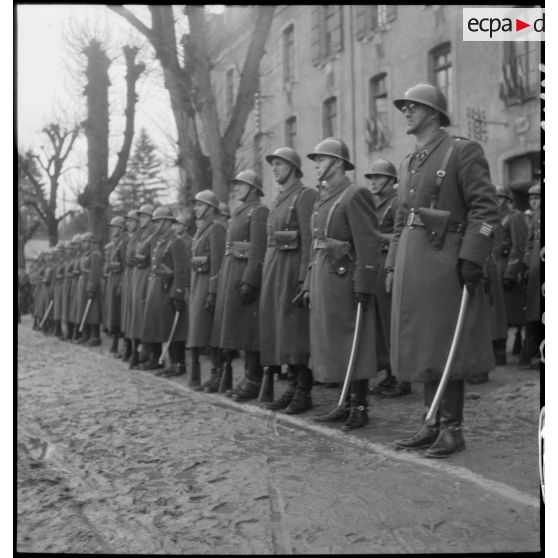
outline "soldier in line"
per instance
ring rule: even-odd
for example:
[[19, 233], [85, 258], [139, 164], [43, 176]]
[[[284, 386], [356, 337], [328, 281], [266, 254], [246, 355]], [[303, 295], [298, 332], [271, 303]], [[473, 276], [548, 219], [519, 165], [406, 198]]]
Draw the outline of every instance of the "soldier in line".
[[51, 332], [52, 322], [51, 318], [52, 314], [52, 307], [49, 312], [48, 310], [51, 300], [53, 303], [54, 276], [53, 253], [52, 247], [44, 251], [44, 261], [41, 267], [40, 280], [40, 286], [38, 292], [38, 310], [39, 326], [46, 314], [47, 316], [43, 324], [42, 329], [43, 334], [47, 335]]
[[55, 262], [53, 272], [53, 281], [54, 285], [53, 290], [53, 307], [52, 311], [53, 327], [53, 333], [57, 338], [61, 339], [63, 335], [61, 323], [62, 315], [63, 293], [63, 285], [65, 270], [67, 263], [67, 257], [66, 246], [64, 242], [60, 241], [56, 246], [55, 255]]
[[118, 343], [121, 332], [122, 279], [123, 279], [124, 266], [122, 244], [127, 242], [127, 236], [125, 228], [126, 224], [126, 219], [120, 216], [116, 216], [110, 220], [109, 226], [111, 237], [112, 247], [110, 252], [107, 256], [108, 260], [105, 265], [107, 270], [106, 297], [106, 311], [104, 319], [104, 324], [108, 334], [113, 338], [109, 352], [115, 356], [118, 352]]
[[[516, 327], [513, 354], [521, 354], [521, 331], [525, 322], [524, 307], [524, 293], [521, 283], [525, 245], [528, 231], [523, 214], [512, 206], [513, 198], [510, 189], [499, 184], [496, 188], [500, 209], [501, 231], [502, 235], [499, 258], [499, 269], [502, 282], [508, 327]], [[495, 346], [496, 365], [502, 365], [506, 363], [506, 339], [497, 340]]]
[[71, 305], [72, 286], [74, 277], [73, 272], [76, 262], [76, 258], [80, 241], [80, 237], [77, 233], [68, 243], [67, 250], [67, 261], [64, 272], [64, 277], [62, 287], [62, 309], [61, 320], [65, 330], [62, 340], [71, 341], [74, 333], [74, 325], [73, 318], [70, 311]]
[[[142, 343], [150, 344], [150, 358], [142, 369], [153, 370], [159, 367], [158, 362], [162, 349], [162, 343], [170, 341], [168, 353], [171, 365], [161, 371], [168, 375], [181, 375], [185, 373], [185, 343], [187, 336], [188, 319], [185, 287], [185, 278], [190, 272], [190, 253], [183, 239], [177, 237], [172, 229], [174, 218], [169, 207], [159, 207], [153, 211], [152, 220], [154, 232], [149, 242], [149, 266], [144, 315], [141, 336]], [[175, 319], [176, 325], [170, 339]]]
[[[223, 372], [223, 356], [220, 348], [211, 346], [211, 336], [214, 323], [214, 317], [220, 270], [225, 250], [226, 227], [218, 217], [219, 203], [215, 194], [210, 190], [204, 190], [195, 195], [194, 209], [197, 229], [192, 242], [191, 277], [191, 287], [189, 301], [189, 322], [187, 346], [191, 350], [192, 368], [191, 385], [197, 389], [215, 393], [218, 390]], [[212, 365], [210, 378], [199, 387], [200, 369], [199, 353], [202, 348], [210, 348], [210, 356]]]
[[541, 249], [541, 212], [540, 208], [541, 196], [541, 185], [537, 183], [529, 188], [528, 192], [530, 205], [533, 215], [528, 233], [524, 258], [526, 270], [524, 275], [527, 288], [527, 298], [525, 318], [526, 322], [526, 338], [522, 358], [522, 368], [529, 367], [536, 370], [539, 366], [539, 361], [531, 365], [531, 359], [536, 356], [542, 340], [541, 329], [540, 299], [541, 293], [540, 275]]
[[227, 232], [225, 257], [222, 265], [218, 288], [211, 346], [227, 350], [245, 350], [245, 377], [231, 394], [234, 400], [241, 402], [256, 398], [261, 386], [263, 371], [260, 361], [258, 301], [261, 284], [262, 268], [266, 247], [266, 223], [269, 210], [259, 199], [263, 194], [261, 177], [253, 170], [240, 171], [233, 181], [236, 195], [240, 204], [233, 212]]
[[124, 338], [123, 351], [120, 356], [124, 362], [129, 362], [132, 356], [131, 321], [133, 295], [132, 288], [132, 279], [134, 267], [134, 255], [137, 243], [142, 231], [139, 227], [139, 218], [136, 210], [130, 210], [125, 217], [125, 223], [127, 235], [125, 241], [121, 245], [121, 257], [123, 268], [121, 306], [121, 330]]
[[80, 302], [78, 294], [78, 290], [79, 280], [81, 276], [81, 261], [84, 251], [82, 239], [84, 234], [77, 235], [78, 244], [76, 248], [76, 254], [73, 261], [72, 270], [73, 277], [71, 287], [70, 294], [69, 317], [74, 324], [72, 341], [77, 343], [81, 334], [79, 328], [81, 321], [80, 306]]
[[372, 194], [368, 189], [352, 183], [345, 171], [354, 169], [347, 145], [339, 139], [330, 137], [320, 142], [308, 156], [314, 162], [321, 187], [320, 196], [314, 207], [311, 224], [313, 241], [310, 267], [306, 279], [304, 299], [310, 307], [310, 344], [313, 374], [322, 382], [343, 382], [356, 328], [357, 307], [362, 307], [360, 343], [356, 354], [348, 402], [344, 405], [313, 419], [322, 422], [344, 422], [341, 430], [346, 431], [364, 426], [368, 421], [367, 403], [368, 380], [376, 375], [375, 304], [373, 296], [376, 292], [381, 255], [381, 237], [376, 216]]
[[395, 166], [390, 161], [383, 159], [378, 159], [371, 166], [369, 172], [364, 175], [370, 182], [370, 188], [373, 194], [377, 217], [382, 239], [382, 253], [381, 264], [379, 269], [380, 285], [375, 295], [377, 358], [377, 370], [386, 370], [386, 378], [369, 389], [370, 393], [387, 397], [394, 397], [406, 395], [412, 392], [410, 382], [397, 381], [391, 370], [390, 357], [391, 296], [385, 289], [385, 262], [393, 232], [395, 217], [398, 207], [398, 200], [395, 185], [397, 181], [397, 172]]
[[281, 147], [266, 157], [266, 161], [271, 165], [279, 190], [270, 210], [267, 222], [267, 249], [264, 262], [259, 312], [259, 326], [261, 361], [263, 365], [272, 366], [288, 365], [290, 380], [286, 391], [268, 406], [273, 411], [283, 409], [288, 414], [298, 414], [312, 408], [311, 394], [313, 379], [312, 372], [308, 366], [310, 354], [309, 335], [309, 314], [302, 302], [303, 285], [308, 267], [311, 241], [310, 220], [317, 192], [304, 186], [300, 179], [303, 175], [299, 155], [290, 147]]
[[139, 353], [139, 348], [143, 326], [143, 319], [145, 308], [146, 293], [149, 270], [150, 239], [153, 235], [153, 227], [151, 223], [154, 207], [150, 204], [145, 204], [138, 209], [139, 227], [140, 231], [135, 246], [135, 251], [133, 255], [134, 268], [132, 273], [131, 290], [132, 299], [131, 304], [131, 313], [129, 325], [129, 336], [132, 341], [132, 355], [129, 362], [130, 370], [141, 364], [140, 369], [155, 369], [160, 367], [156, 359], [149, 359], [149, 348], [142, 342], [142, 354]]
[[[103, 270], [101, 276], [101, 293], [103, 324], [103, 332], [109, 335], [109, 330], [107, 326], [106, 319], [108, 312], [108, 289], [109, 271], [108, 267], [111, 259], [114, 246], [114, 242], [110, 239], [105, 245], [103, 251]], [[109, 223], [109, 231], [111, 230]]]
[[[98, 247], [99, 240], [90, 231], [82, 235], [82, 246], [84, 251], [80, 263], [81, 274], [77, 286], [77, 295], [79, 307], [79, 325], [85, 316], [83, 334], [78, 341], [79, 345], [86, 343], [90, 346], [97, 346], [101, 344], [100, 333], [100, 328], [102, 321], [101, 279], [103, 267], [103, 257]], [[90, 300], [89, 310], [86, 309]]]
[[495, 188], [490, 179], [489, 168], [481, 146], [471, 140], [449, 136], [443, 128], [450, 124], [445, 97], [439, 89], [429, 84], [417, 84], [393, 102], [406, 118], [406, 133], [416, 136], [416, 149], [406, 157], [401, 165], [398, 192], [400, 204], [386, 264], [387, 269], [386, 288], [393, 291], [392, 322], [392, 366], [399, 380], [424, 383], [424, 406], [429, 410], [443, 371], [456, 325], [463, 289], [467, 289], [470, 295], [460, 342], [449, 380], [443, 395], [435, 425], [424, 424], [413, 436], [395, 441], [397, 447], [407, 449], [428, 448], [425, 455], [432, 458], [444, 458], [465, 447], [462, 431], [464, 396], [464, 380], [475, 373], [494, 369], [494, 356], [492, 351], [488, 296], [481, 283], [484, 267], [492, 247], [494, 228], [499, 224], [499, 211]]

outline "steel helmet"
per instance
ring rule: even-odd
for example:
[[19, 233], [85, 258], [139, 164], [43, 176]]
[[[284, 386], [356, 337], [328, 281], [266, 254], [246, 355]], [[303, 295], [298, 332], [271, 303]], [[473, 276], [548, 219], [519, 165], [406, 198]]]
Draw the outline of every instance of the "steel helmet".
[[395, 166], [389, 161], [385, 159], [377, 159], [371, 166], [369, 172], [364, 174], [364, 177], [369, 179], [376, 175], [381, 175], [391, 177], [397, 180], [397, 172]]
[[301, 161], [300, 157], [295, 150], [289, 147], [280, 147], [271, 154], [267, 155], [265, 158], [270, 165], [275, 158], [281, 159], [289, 163], [295, 167], [297, 177], [299, 178], [303, 176], [301, 168]]
[[261, 177], [252, 169], [240, 171], [232, 181], [233, 184], [238, 183], [245, 183], [253, 187], [258, 191], [259, 195], [263, 195], [263, 189]]
[[188, 224], [188, 218], [186, 215], [182, 214], [175, 218], [175, 222], [184, 226], [187, 226]]
[[170, 208], [165, 206], [161, 206], [154, 210], [152, 218], [153, 221], [166, 219], [167, 220], [175, 221], [175, 218]]
[[114, 245], [115, 244], [111, 241], [110, 241], [105, 244], [104, 249], [105, 251], [109, 251]]
[[154, 210], [154, 206], [151, 204], [145, 204], [141, 206], [137, 212], [139, 214], [147, 214], [151, 216], [153, 216]]
[[314, 152], [307, 155], [308, 158], [314, 161], [316, 157], [320, 155], [338, 158], [343, 160], [345, 169], [350, 170], [354, 169], [354, 165], [350, 162], [350, 153], [347, 145], [340, 139], [332, 137], [328, 137], [323, 140], [314, 148]]
[[97, 239], [92, 232], [87, 232], [81, 235], [81, 241], [86, 241], [97, 242]]
[[196, 194], [194, 200], [205, 204], [215, 208], [217, 211], [219, 208], [219, 202], [217, 197], [212, 190], [207, 189], [202, 191], [201, 191]]
[[230, 209], [227, 203], [225, 202], [220, 202], [219, 205], [219, 210], [220, 214], [227, 217], [231, 217], [231, 214]]
[[508, 199], [513, 202], [513, 197], [511, 192], [509, 188], [505, 186], [499, 184], [497, 185], [496, 186], [496, 192], [498, 197], [503, 197]]
[[539, 183], [536, 183], [528, 189], [528, 194], [529, 196], [534, 195], [541, 195], [541, 187]]
[[409, 101], [422, 104], [434, 109], [442, 115], [441, 126], [450, 126], [450, 119], [447, 113], [447, 101], [441, 90], [432, 84], [428, 84], [420, 83], [409, 88], [405, 93], [403, 98], [396, 99], [392, 102], [400, 110]]
[[119, 227], [124, 228], [125, 226], [125, 218], [121, 216], [116, 216], [111, 219], [111, 220], [109, 224], [110, 227]]
[[79, 234], [75, 234], [72, 239], [70, 243], [76, 245], [78, 245], [81, 241], [81, 235]]
[[125, 218], [126, 219], [132, 220], [139, 221], [138, 216], [138, 212], [135, 210], [130, 210], [127, 214]]

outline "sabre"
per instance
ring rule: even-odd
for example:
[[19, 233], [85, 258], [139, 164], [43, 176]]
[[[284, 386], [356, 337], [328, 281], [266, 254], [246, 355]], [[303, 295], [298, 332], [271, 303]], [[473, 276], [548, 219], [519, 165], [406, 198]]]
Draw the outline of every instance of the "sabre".
[[39, 325], [39, 327], [42, 327], [48, 316], [53, 306], [53, 299], [51, 299], [43, 317]]
[[449, 380], [450, 373], [453, 363], [463, 328], [464, 319], [470, 296], [466, 286], [464, 285], [458, 317], [452, 341], [444, 370], [435, 395], [430, 408], [425, 419], [425, 424], [434, 425], [436, 422], [435, 417], [437, 412], [446, 386]]
[[161, 354], [158, 361], [159, 364], [163, 364], [164, 359], [166, 356], [170, 347], [177, 325], [180, 314], [181, 313], [176, 309], [174, 319], [168, 341], [165, 344], [164, 349]]
[[89, 298], [79, 327], [79, 332], [80, 334], [83, 330], [84, 325], [91, 306], [92, 300], [93, 299]]
[[350, 355], [343, 387], [339, 400], [338, 407], [342, 407], [348, 392], [356, 358], [356, 356], [360, 334], [362, 318], [362, 304], [360, 301], [357, 306], [357, 310], [355, 328]]

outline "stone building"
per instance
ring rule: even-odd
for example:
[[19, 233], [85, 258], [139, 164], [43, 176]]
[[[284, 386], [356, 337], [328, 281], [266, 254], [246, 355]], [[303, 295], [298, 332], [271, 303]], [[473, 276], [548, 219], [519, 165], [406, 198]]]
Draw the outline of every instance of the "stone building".
[[[361, 181], [370, 164], [379, 157], [388, 158], [398, 164], [413, 145], [414, 137], [405, 135], [402, 116], [391, 102], [416, 82], [430, 82], [439, 85], [447, 95], [452, 125], [447, 129], [451, 134], [473, 138], [483, 146], [490, 165], [493, 182], [509, 184], [521, 209], [528, 207], [526, 191], [540, 171], [541, 160], [540, 129], [540, 75], [541, 42], [463, 42], [462, 37], [462, 5], [289, 5], [277, 6], [261, 67], [260, 93], [247, 126], [242, 146], [238, 153], [238, 169], [254, 166], [262, 171], [268, 198], [273, 182], [270, 170], [262, 156], [283, 145], [291, 145], [302, 155], [305, 184], [314, 186], [316, 179], [312, 164], [305, 156], [325, 136], [333, 135], [344, 139], [349, 146], [355, 167], [354, 181]], [[250, 23], [254, 18], [253, 7], [229, 7], [212, 21], [212, 57], [215, 61], [213, 80], [223, 126], [227, 121], [249, 39]]]

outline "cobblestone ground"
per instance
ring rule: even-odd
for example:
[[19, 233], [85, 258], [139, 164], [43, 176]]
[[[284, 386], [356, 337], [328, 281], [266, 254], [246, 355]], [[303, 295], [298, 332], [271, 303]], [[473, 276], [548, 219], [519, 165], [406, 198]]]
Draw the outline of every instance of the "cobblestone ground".
[[[519, 441], [511, 442], [514, 434], [522, 439], [531, 428], [539, 392], [517, 422], [518, 411], [509, 410], [518, 398], [507, 398], [514, 388], [493, 396], [491, 408], [502, 415], [497, 432], [470, 408], [469, 450], [443, 463], [392, 450], [387, 442], [416, 424], [419, 394], [393, 402], [378, 401], [372, 411], [372, 424], [355, 435], [342, 435], [335, 429], [312, 426], [306, 414], [290, 419], [260, 409], [263, 405], [238, 405], [221, 396], [193, 392], [186, 388], [187, 379], [163, 380], [148, 372], [129, 371], [125, 364], [109, 356], [106, 345], [93, 349], [64, 343], [31, 330], [27, 316], [18, 328], [17, 519], [17, 549], [22, 552], [231, 554], [469, 552], [535, 551], [540, 548], [538, 490], [530, 466], [536, 454], [511, 467], [505, 463], [516, 455]], [[335, 390], [315, 389], [317, 412], [334, 402]], [[469, 468], [467, 464], [483, 462], [501, 463], [505, 474], [497, 476], [496, 466]], [[479, 405], [489, 398], [477, 389], [478, 398], [468, 400], [468, 406]], [[522, 451], [534, 444], [523, 441]], [[235, 376], [240, 374], [240, 363], [236, 363]], [[518, 383], [533, 381], [527, 376]]]

